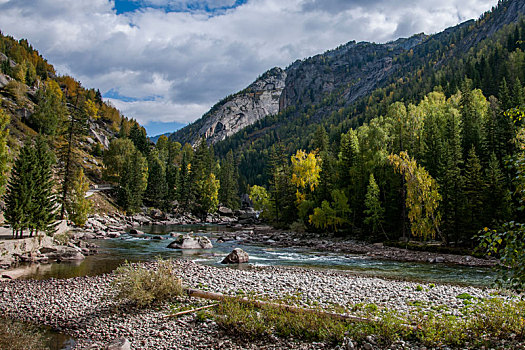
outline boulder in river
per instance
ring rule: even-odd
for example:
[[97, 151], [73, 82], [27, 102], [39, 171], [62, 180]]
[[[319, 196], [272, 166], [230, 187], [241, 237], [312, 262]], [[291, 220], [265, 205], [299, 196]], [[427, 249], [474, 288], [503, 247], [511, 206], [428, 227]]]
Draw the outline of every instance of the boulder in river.
[[132, 228], [131, 230], [130, 228], [129, 234], [134, 235], [144, 235], [144, 232], [141, 231], [134, 228]]
[[214, 247], [211, 242], [207, 237], [201, 236], [179, 235], [175, 241], [171, 242], [168, 246], [168, 248], [179, 249], [210, 249]]
[[52, 260], [65, 261], [82, 260], [86, 257], [77, 249], [72, 247], [64, 246], [56, 246], [54, 247], [46, 247], [40, 248], [39, 252], [48, 258], [48, 259]]
[[221, 263], [226, 264], [233, 264], [246, 263], [249, 261], [249, 257], [247, 253], [241, 249], [239, 248], [235, 248], [229, 255], [225, 257]]

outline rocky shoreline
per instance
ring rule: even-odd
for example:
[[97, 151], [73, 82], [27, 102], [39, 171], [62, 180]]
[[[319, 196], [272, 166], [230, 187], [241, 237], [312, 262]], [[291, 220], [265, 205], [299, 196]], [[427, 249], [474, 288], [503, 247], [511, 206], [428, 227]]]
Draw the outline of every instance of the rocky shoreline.
[[149, 215], [125, 216], [117, 213], [103, 216], [95, 215], [89, 218], [85, 227], [73, 230], [73, 238], [79, 240], [117, 238], [133, 229], [140, 233], [140, 227], [144, 225], [185, 225], [214, 224], [226, 227], [218, 239], [227, 240], [236, 240], [245, 244], [253, 244], [280, 247], [301, 247], [319, 251], [366, 255], [372, 258], [398, 261], [428, 263], [440, 263], [465, 266], [492, 267], [499, 263], [495, 258], [483, 259], [471, 256], [412, 250], [387, 246], [380, 243], [371, 243], [338, 237], [328, 234], [314, 234], [293, 232], [274, 229], [269, 226], [259, 224], [254, 210], [244, 210], [233, 212], [227, 208], [222, 207], [218, 213], [208, 217], [205, 223], [190, 214], [168, 215], [154, 209]]
[[[227, 337], [212, 320], [197, 321], [194, 315], [187, 315], [180, 318], [163, 318], [170, 311], [167, 304], [156, 308], [140, 310], [124, 305], [120, 305], [112, 299], [113, 292], [110, 285], [114, 275], [107, 274], [94, 277], [82, 277], [64, 280], [53, 279], [45, 280], [13, 280], [0, 282], [0, 311], [7, 317], [40, 325], [47, 325], [72, 336], [79, 341], [75, 349], [103, 349], [105, 344], [117, 338], [125, 337], [135, 349], [325, 349], [326, 345], [317, 343], [300, 343], [276, 339], [271, 343], [259, 342], [247, 344], [241, 340]], [[315, 303], [323, 307], [329, 307], [336, 303], [342, 305], [360, 305], [373, 304], [380, 308], [408, 311], [417, 308], [430, 309], [445, 305], [447, 312], [459, 316], [463, 301], [457, 297], [462, 293], [481, 298], [489, 296], [495, 291], [473, 287], [425, 284], [358, 276], [338, 271], [275, 267], [254, 267], [247, 269], [224, 269], [200, 265], [186, 260], [178, 260], [173, 262], [179, 275], [187, 286], [234, 295], [249, 293], [275, 299], [282, 299], [285, 295], [293, 296], [298, 305], [309, 306]], [[196, 303], [186, 297], [181, 304]], [[148, 268], [154, 268], [156, 263], [147, 263]], [[423, 349], [414, 345], [408, 349]], [[404, 348], [393, 344], [391, 348]], [[370, 349], [377, 349], [372, 343]]]

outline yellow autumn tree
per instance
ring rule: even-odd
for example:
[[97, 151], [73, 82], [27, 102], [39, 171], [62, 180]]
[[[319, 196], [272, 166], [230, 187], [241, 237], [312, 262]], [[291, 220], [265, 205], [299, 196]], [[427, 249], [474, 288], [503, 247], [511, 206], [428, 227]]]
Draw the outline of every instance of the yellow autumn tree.
[[321, 160], [316, 152], [307, 153], [303, 150], [299, 150], [291, 157], [292, 167], [292, 182], [297, 188], [296, 194], [297, 204], [299, 204], [306, 199], [307, 192], [313, 192], [319, 183], [321, 168]]
[[406, 191], [406, 205], [408, 209], [408, 217], [410, 221], [412, 234], [425, 240], [429, 237], [434, 238], [437, 233], [443, 241], [447, 241], [445, 237], [439, 229], [440, 219], [440, 215], [437, 209], [442, 198], [438, 191], [438, 184], [423, 167], [417, 164], [416, 160], [410, 157], [407, 152], [402, 151], [399, 155], [391, 154], [388, 158], [395, 171], [403, 175], [405, 181]]

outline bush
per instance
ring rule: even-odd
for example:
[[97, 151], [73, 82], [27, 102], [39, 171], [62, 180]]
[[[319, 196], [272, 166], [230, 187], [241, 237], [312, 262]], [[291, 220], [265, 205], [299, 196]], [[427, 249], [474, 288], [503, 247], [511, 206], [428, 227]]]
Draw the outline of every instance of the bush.
[[175, 276], [174, 269], [171, 260], [166, 260], [158, 259], [155, 268], [149, 268], [127, 262], [116, 269], [116, 277], [112, 283], [113, 288], [117, 291], [116, 299], [127, 301], [139, 307], [144, 307], [149, 306], [154, 303], [160, 303], [171, 299], [182, 294], [183, 289], [181, 280]]

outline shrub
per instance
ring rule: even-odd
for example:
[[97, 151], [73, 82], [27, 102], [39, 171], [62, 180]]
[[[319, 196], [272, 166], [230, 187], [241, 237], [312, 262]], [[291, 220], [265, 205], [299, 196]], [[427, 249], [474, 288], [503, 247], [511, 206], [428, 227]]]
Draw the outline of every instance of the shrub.
[[175, 276], [174, 269], [171, 260], [166, 260], [158, 259], [155, 268], [147, 268], [141, 265], [132, 264], [127, 262], [116, 269], [116, 277], [112, 283], [113, 288], [116, 290], [116, 299], [127, 301], [139, 307], [145, 307], [154, 303], [158, 303], [169, 300], [184, 293], [181, 280]]

